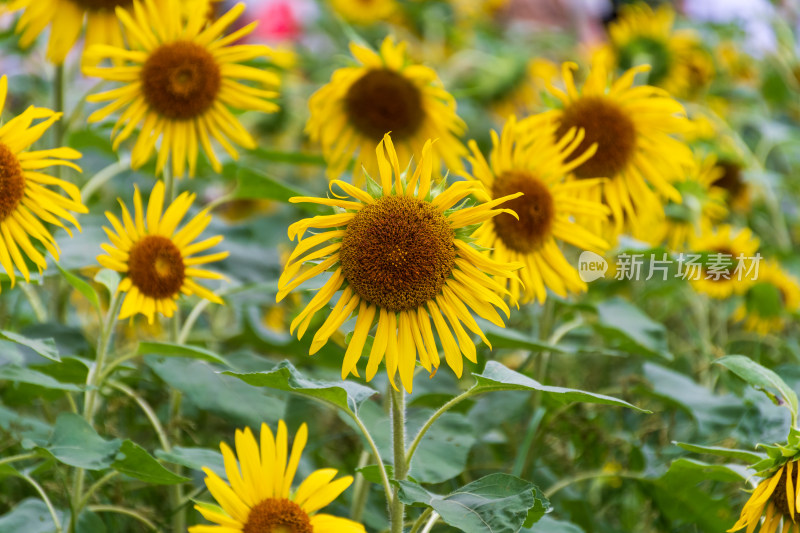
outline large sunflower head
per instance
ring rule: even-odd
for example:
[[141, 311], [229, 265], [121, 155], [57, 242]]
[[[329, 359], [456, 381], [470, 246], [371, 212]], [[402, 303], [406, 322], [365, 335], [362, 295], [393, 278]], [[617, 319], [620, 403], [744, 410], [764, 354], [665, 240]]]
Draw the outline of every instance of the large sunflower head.
[[400, 159], [407, 162], [412, 156], [420, 157], [422, 148], [429, 138], [439, 139], [432, 150], [436, 172], [442, 160], [452, 172], [461, 169], [461, 158], [467, 151], [458, 139], [466, 125], [456, 114], [456, 100], [444, 89], [435, 72], [430, 68], [410, 62], [406, 53], [406, 42], [397, 43], [390, 37], [386, 37], [377, 53], [352, 42], [349, 49], [361, 65], [338, 69], [333, 74], [330, 82], [315, 93], [309, 101], [310, 115], [306, 128], [313, 141], [320, 143], [327, 163], [329, 177], [336, 178], [348, 167], [352, 157], [356, 156], [354, 178], [359, 181], [362, 165], [369, 175], [377, 175], [378, 170], [374, 147], [387, 133], [391, 133]]
[[680, 203], [680, 194], [671, 183], [693, 165], [693, 156], [688, 147], [674, 136], [685, 129], [687, 121], [681, 105], [662, 89], [650, 86], [633, 86], [635, 74], [649, 70], [647, 66], [634, 67], [615, 80], [609, 80], [608, 71], [603, 61], [595, 61], [580, 91], [575, 84], [572, 71], [578, 67], [572, 63], [564, 63], [562, 69], [564, 90], [551, 86], [550, 91], [563, 103], [563, 108], [550, 112], [558, 126], [554, 138], [560, 139], [573, 128], [584, 129], [583, 143], [571, 154], [573, 159], [582, 155], [592, 145], [597, 144], [596, 154], [574, 169], [574, 175], [579, 179], [604, 177], [609, 179], [602, 185], [602, 200], [610, 208], [615, 233], [620, 233], [626, 225], [634, 234], [643, 216], [651, 216], [653, 207], [658, 209], [663, 197]]
[[179, 230], [179, 225], [194, 201], [195, 195], [185, 192], [180, 195], [164, 210], [164, 184], [159, 180], [153, 189], [145, 213], [138, 187], [134, 194], [134, 217], [123, 202], [119, 200], [122, 210], [122, 222], [110, 212], [105, 212], [114, 230], [103, 227], [111, 243], [100, 245], [108, 255], [99, 255], [96, 260], [103, 266], [124, 274], [118, 290], [126, 293], [119, 316], [121, 320], [142, 312], [151, 324], [156, 313], [170, 318], [177, 308], [176, 301], [181, 294], [189, 295], [194, 294], [216, 303], [222, 303], [221, 299], [212, 292], [197, 283], [196, 279], [224, 279], [221, 275], [198, 267], [205, 264], [221, 260], [228, 256], [228, 251], [199, 256], [195, 255], [216, 245], [222, 241], [222, 236], [216, 236], [198, 242], [194, 241], [212, 220], [207, 210], [201, 211]]
[[487, 162], [474, 141], [470, 140], [472, 175], [485, 186], [491, 198], [498, 199], [520, 191], [523, 195], [506, 203], [505, 207], [514, 211], [516, 215], [500, 214], [478, 228], [474, 234], [478, 244], [490, 250], [490, 256], [500, 262], [522, 262], [525, 266], [520, 272], [520, 278], [509, 278], [508, 283], [511, 297], [529, 300], [535, 297], [541, 303], [546, 299], [546, 288], [563, 297], [569, 292], [586, 291], [586, 285], [579, 277], [577, 271], [565, 258], [560, 246], [563, 241], [581, 249], [604, 253], [609, 244], [577, 222], [576, 217], [604, 221], [609, 209], [600, 202], [588, 199], [601, 180], [567, 180], [569, 173], [594, 155], [595, 145], [582, 154], [573, 154], [583, 140], [583, 132], [573, 128], [555, 143], [554, 139], [556, 126], [540, 114], [518, 123], [513, 115], [507, 122], [500, 137], [492, 130], [493, 148]]
[[795, 277], [788, 275], [777, 263], [765, 262], [760, 266], [757, 278], [744, 295], [744, 302], [734, 312], [733, 319], [737, 321], [743, 321], [745, 330], [753, 331], [763, 336], [773, 332], [781, 332], [786, 324], [788, 315], [797, 311], [800, 307], [800, 285]]
[[[347, 348], [342, 367], [342, 379], [351, 373], [358, 375], [357, 365], [372, 327], [377, 323], [366, 369], [367, 380], [372, 380], [383, 358], [391, 384], [398, 370], [404, 388], [410, 392], [417, 359], [426, 370], [432, 371], [439, 367], [439, 352], [434, 335], [436, 331], [448, 364], [460, 378], [464, 366], [461, 355], [476, 363], [476, 347], [467, 329], [489, 344], [473, 317], [474, 313], [500, 326], [504, 324], [495, 306], [509, 315], [509, 308], [497, 293], [507, 293], [502, 284], [520, 266], [498, 262], [480, 253], [470, 242], [475, 226], [510, 210], [494, 207], [521, 195], [519, 191], [491, 200], [487, 198], [483, 186], [475, 181], [457, 182], [445, 188], [432, 187], [432, 142], [425, 143], [416, 171], [403, 174], [392, 140], [387, 135], [376, 148], [379, 183], [368, 180], [367, 192], [336, 179], [330, 184], [341, 188], [344, 194], [333, 193], [335, 198], [294, 197], [291, 202], [310, 202], [337, 207], [338, 213], [301, 220], [291, 225], [287, 234], [299, 241], [279, 281], [278, 302], [304, 282], [328, 271], [333, 273], [291, 325], [301, 338], [316, 312], [320, 310], [342, 290], [333, 309], [315, 335], [310, 350], [312, 354], [319, 350], [352, 314], [357, 313], [354, 332]], [[464, 201], [472, 193], [483, 201], [470, 207], [464, 207]], [[312, 228], [328, 230], [304, 238], [305, 232]], [[303, 265], [311, 262], [313, 267], [303, 271]]]
[[749, 228], [737, 229], [727, 224], [716, 225], [704, 224], [699, 233], [690, 239], [691, 257], [697, 259], [690, 262], [700, 265], [699, 271], [690, 279], [695, 290], [716, 299], [724, 299], [736, 294], [742, 294], [752, 285], [760, 267], [761, 258], [758, 254], [759, 241]]
[[87, 97], [88, 102], [111, 102], [90, 116], [89, 122], [101, 121], [116, 111], [122, 110], [112, 133], [115, 149], [139, 127], [140, 133], [132, 150], [131, 165], [135, 169], [147, 162], [158, 144], [156, 174], [162, 173], [170, 157], [174, 176], [182, 177], [187, 169], [190, 176], [194, 176], [199, 148], [203, 149], [215, 171], [220, 172], [222, 167], [212, 145], [213, 139], [235, 160], [238, 156], [234, 143], [249, 149], [255, 148], [255, 141], [229, 109], [256, 110], [270, 113], [279, 109], [273, 101], [280, 80], [275, 73], [240, 63], [270, 55], [270, 48], [260, 45], [232, 45], [255, 28], [254, 22], [228, 35], [222, 33], [245, 11], [245, 4], [239, 3], [212, 24], [206, 25], [206, 13], [199, 10], [192, 11], [186, 20], [181, 18], [182, 7], [179, 0], [135, 0], [132, 10], [117, 9], [116, 13], [124, 27], [129, 48], [98, 45], [87, 52], [93, 58], [123, 60], [124, 64], [105, 68], [86, 66], [83, 71], [87, 75], [122, 83], [121, 87]]
[[[739, 519], [734, 526], [727, 531], [731, 533], [747, 527], [747, 532], [754, 532], [760, 523], [759, 533], [800, 533], [800, 463], [795, 456], [787, 460], [783, 457], [774, 462], [778, 464], [772, 469], [758, 473], [764, 478], [758, 485], [743, 508]], [[780, 454], [782, 449], [777, 449], [775, 454]]]
[[220, 446], [224, 461], [227, 483], [209, 468], [203, 468], [207, 488], [220, 507], [209, 504], [199, 504], [194, 507], [213, 525], [191, 526], [188, 533], [365, 533], [364, 526], [351, 520], [317, 512], [333, 501], [352, 484], [353, 477], [347, 476], [336, 479], [337, 471], [329, 468], [316, 470], [292, 491], [292, 485], [308, 436], [307, 425], [302, 423], [289, 450], [287, 425], [281, 420], [275, 435], [265, 423], [261, 425], [260, 444], [249, 427], [235, 432], [235, 453], [224, 441]]
[[[80, 168], [69, 160], [79, 159], [82, 154], [68, 147], [39, 150], [30, 150], [31, 146], [39, 140], [53, 123], [60, 119], [61, 115], [48, 109], [31, 106], [20, 115], [9, 120], [0, 126], [0, 265], [14, 286], [16, 278], [15, 267], [27, 281], [31, 280], [26, 258], [35, 264], [40, 274], [47, 267], [43, 253], [33, 243], [39, 244], [58, 261], [59, 248], [46, 223], [65, 229], [71, 237], [71, 231], [61, 220], [67, 221], [80, 230], [80, 226], [72, 213], [88, 213], [87, 208], [83, 205], [79, 189], [73, 184], [43, 173], [51, 166], [67, 166], [80, 172]], [[0, 78], [0, 112], [5, 104], [8, 84], [6, 75]]]

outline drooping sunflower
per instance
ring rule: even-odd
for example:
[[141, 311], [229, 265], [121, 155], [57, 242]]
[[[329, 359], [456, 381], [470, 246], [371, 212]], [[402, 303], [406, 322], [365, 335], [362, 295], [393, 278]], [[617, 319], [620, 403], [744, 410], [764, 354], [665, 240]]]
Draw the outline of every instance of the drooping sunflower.
[[583, 139], [583, 133], [572, 128], [557, 143], [553, 141], [556, 125], [540, 116], [534, 116], [519, 123], [512, 115], [505, 125], [500, 137], [492, 130], [493, 148], [488, 163], [474, 141], [470, 141], [472, 174], [484, 185], [492, 198], [501, 198], [520, 191], [524, 195], [505, 203], [517, 216], [501, 214], [479, 227], [474, 234], [477, 244], [490, 250], [489, 255], [498, 262], [520, 262], [525, 265], [517, 279], [508, 279], [510, 293], [515, 299], [545, 301], [547, 288], [564, 298], [568, 292], [586, 291], [586, 285], [580, 278], [576, 270], [565, 258], [558, 241], [603, 254], [608, 248], [609, 244], [574, 221], [575, 215], [602, 220], [606, 219], [609, 211], [603, 204], [584, 199], [587, 190], [599, 186], [600, 179], [570, 181], [566, 179], [570, 172], [594, 155], [595, 146], [576, 157], [571, 157]]
[[674, 184], [681, 194], [682, 200], [681, 204], [670, 202], [665, 206], [665, 216], [656, 238], [652, 242], [657, 245], [664, 242], [671, 251], [683, 251], [706, 224], [718, 222], [724, 219], [728, 213], [725, 200], [726, 192], [716, 185], [722, 174], [715, 156], [709, 155], [697, 161], [697, 165], [681, 180]]
[[[80, 172], [80, 167], [70, 161], [81, 157], [80, 153], [68, 147], [39, 150], [28, 150], [63, 114], [32, 106], [21, 114], [5, 122], [0, 128], [0, 265], [8, 276], [13, 287], [16, 280], [15, 267], [26, 281], [30, 281], [30, 272], [26, 262], [26, 258], [35, 264], [40, 274], [47, 268], [45, 257], [34, 245], [36, 241], [58, 261], [59, 249], [55, 239], [45, 224], [51, 224], [62, 228], [71, 236], [71, 232], [61, 219], [73, 224], [80, 232], [80, 226], [72, 213], [88, 213], [87, 208], [83, 205], [79, 189], [73, 184], [44, 173], [45, 169], [54, 166], [67, 166]], [[0, 112], [4, 108], [8, 84], [6, 75], [0, 78]], [[56, 190], [61, 189], [67, 196]]]
[[[183, 177], [187, 166], [189, 175], [194, 176], [199, 149], [201, 145], [215, 171], [220, 172], [222, 167], [211, 144], [213, 138], [234, 160], [239, 156], [233, 142], [248, 149], [256, 148], [255, 141], [230, 111], [229, 106], [245, 110], [256, 110], [269, 113], [277, 111], [278, 106], [270, 100], [276, 97], [280, 78], [273, 72], [240, 63], [268, 56], [271, 49], [262, 45], [232, 45], [254, 30], [255, 22], [223, 37], [223, 32], [244, 12], [245, 4], [239, 3], [212, 24], [206, 25], [206, 13], [198, 10], [189, 13], [187, 20], [182, 21], [180, 0], [135, 0], [131, 11], [119, 8], [116, 13], [124, 27], [130, 49], [97, 45], [86, 53], [91, 58], [125, 60], [125, 65], [105, 68], [84, 66], [85, 75], [122, 83], [121, 87], [87, 97], [88, 102], [111, 102], [90, 116], [89, 122], [97, 122], [122, 109], [112, 133], [114, 150], [139, 127], [140, 133], [132, 150], [131, 167], [138, 168], [149, 160], [154, 150], [158, 152], [156, 172], [161, 173], [170, 158], [175, 177]], [[247, 85], [236, 80], [245, 80], [258, 86]]]
[[765, 260], [760, 266], [757, 278], [744, 295], [744, 302], [737, 308], [732, 317], [734, 321], [743, 321], [746, 330], [755, 332], [763, 336], [773, 332], [781, 332], [786, 324], [788, 314], [796, 312], [800, 307], [800, 284], [797, 279], [789, 275], [777, 264]]
[[770, 476], [761, 481], [746, 503], [736, 524], [727, 531], [731, 533], [747, 527], [747, 533], [754, 532], [761, 522], [760, 533], [800, 533], [800, 482], [800, 463], [796, 460], [791, 460], [780, 467]]
[[286, 424], [281, 419], [275, 436], [266, 424], [262, 424], [259, 444], [249, 427], [235, 432], [236, 453], [223, 441], [220, 446], [224, 461], [227, 483], [209, 468], [202, 468], [206, 475], [205, 483], [209, 491], [221, 507], [199, 504], [194, 507], [208, 520], [215, 524], [193, 526], [188, 529], [189, 533], [275, 533], [281, 532], [302, 533], [365, 533], [364, 526], [351, 520], [317, 512], [332, 502], [352, 484], [353, 478], [349, 476], [334, 479], [338, 470], [328, 468], [315, 470], [293, 492], [292, 485], [308, 436], [307, 424], [302, 424], [296, 434], [290, 452]]
[[602, 61], [595, 61], [580, 92], [575, 86], [572, 71], [578, 67], [573, 63], [564, 63], [562, 67], [564, 90], [551, 86], [550, 91], [563, 103], [563, 108], [549, 112], [558, 125], [555, 137], [560, 140], [566, 132], [573, 128], [583, 129], [586, 133], [582, 143], [572, 155], [577, 158], [596, 142], [597, 150], [593, 156], [572, 171], [577, 179], [608, 177], [601, 189], [601, 200], [610, 207], [614, 233], [619, 235], [626, 227], [636, 234], [641, 218], [661, 209], [662, 197], [679, 203], [682, 199], [672, 183], [694, 164], [691, 150], [675, 136], [686, 128], [687, 122], [682, 106], [662, 89], [646, 85], [633, 87], [635, 74], [648, 70], [647, 66], [633, 67], [613, 82], [609, 82], [608, 72]]
[[349, 22], [362, 25], [370, 25], [382, 21], [386, 21], [397, 11], [398, 7], [396, 0], [328, 0], [333, 10]]
[[198, 242], [194, 241], [210, 223], [211, 217], [207, 210], [201, 211], [179, 230], [179, 225], [194, 201], [196, 195], [186, 192], [182, 193], [164, 210], [165, 187], [162, 181], [158, 181], [152, 190], [145, 213], [138, 187], [134, 193], [134, 216], [132, 217], [124, 202], [119, 200], [122, 210], [122, 223], [113, 213], [105, 212], [114, 230], [103, 227], [112, 244], [103, 243], [101, 247], [109, 255], [99, 255], [96, 260], [103, 266], [124, 274], [118, 290], [126, 293], [118, 319], [123, 319], [142, 313], [152, 323], [156, 312], [170, 318], [177, 308], [176, 301], [181, 293], [187, 295], [196, 294], [215, 303], [223, 303], [219, 297], [199, 284], [195, 279], [225, 279], [222, 275], [198, 267], [202, 265], [221, 260], [228, 256], [228, 251], [199, 256], [194, 255], [212, 248], [223, 240], [223, 236], [215, 236]]
[[760, 265], [761, 258], [758, 254], [759, 241], [749, 228], [736, 229], [728, 224], [717, 225], [705, 224], [698, 235], [691, 239], [690, 246], [694, 256], [698, 256], [697, 261], [691, 261], [701, 265], [699, 275], [689, 278], [696, 291], [717, 299], [724, 299], [736, 294], [743, 294], [753, 284], [755, 275]]
[[[505, 325], [494, 307], [500, 307], [508, 317], [510, 311], [499, 294], [509, 294], [498, 279], [510, 278], [521, 265], [500, 263], [480, 253], [468, 240], [475, 226], [510, 210], [495, 207], [521, 194], [517, 192], [491, 200], [487, 199], [483, 186], [475, 181], [457, 182], [440, 191], [431, 188], [433, 158], [431, 142], [426, 143], [415, 171], [404, 176], [391, 138], [387, 134], [377, 147], [376, 152], [380, 184], [368, 180], [367, 192], [336, 179], [330, 185], [340, 187], [346, 196], [334, 193], [334, 199], [309, 197], [293, 198], [292, 202], [308, 202], [334, 206], [340, 210], [335, 214], [304, 219], [291, 225], [288, 231], [289, 238], [299, 240], [279, 281], [278, 302], [304, 282], [331, 270], [331, 276], [292, 323], [290, 329], [302, 337], [315, 314], [331, 301], [339, 289], [343, 290], [333, 309], [313, 338], [309, 353], [317, 352], [348, 318], [357, 311], [355, 330], [346, 351], [342, 367], [342, 379], [351, 373], [358, 375], [357, 366], [369, 333], [377, 320], [377, 326], [366, 369], [366, 379], [371, 381], [385, 356], [388, 377], [393, 386], [397, 371], [405, 389], [411, 392], [417, 358], [428, 372], [439, 367], [439, 351], [433, 334], [437, 332], [447, 363], [460, 378], [463, 368], [462, 354], [472, 362], [476, 362], [475, 344], [466, 330], [470, 330], [491, 346], [473, 318], [474, 313], [500, 326]], [[471, 193], [483, 201], [471, 207], [458, 208]], [[312, 228], [329, 230], [303, 238], [304, 233]], [[303, 265], [318, 261], [312, 268], [302, 271]]]
[[466, 149], [458, 138], [465, 130], [465, 123], [457, 116], [455, 99], [444, 89], [435, 71], [425, 66], [412, 63], [406, 55], [406, 42], [395, 43], [392, 37], [387, 37], [383, 42], [378, 53], [354, 43], [350, 44], [351, 53], [360, 62], [359, 66], [341, 68], [334, 72], [330, 82], [318, 90], [309, 101], [310, 116], [305, 128], [313, 142], [320, 142], [328, 167], [328, 178], [338, 178], [355, 155], [354, 179], [360, 180], [362, 165], [369, 175], [377, 175], [378, 169], [373, 147], [388, 133], [392, 134], [400, 160], [407, 161], [413, 156], [420, 157], [422, 149], [428, 139], [437, 139], [432, 151], [434, 171], [438, 171], [441, 161], [454, 173], [462, 168], [461, 157], [466, 154]]
[[608, 27], [611, 55], [617, 67], [624, 70], [643, 64], [652, 65], [648, 78], [648, 83], [663, 88], [672, 94], [684, 97], [697, 92], [709, 84], [714, 74], [713, 57], [702, 48], [699, 37], [693, 32], [688, 30], [674, 30], [675, 12], [667, 2], [662, 4], [654, 11], [646, 2], [624, 5], [620, 10], [620, 16]]

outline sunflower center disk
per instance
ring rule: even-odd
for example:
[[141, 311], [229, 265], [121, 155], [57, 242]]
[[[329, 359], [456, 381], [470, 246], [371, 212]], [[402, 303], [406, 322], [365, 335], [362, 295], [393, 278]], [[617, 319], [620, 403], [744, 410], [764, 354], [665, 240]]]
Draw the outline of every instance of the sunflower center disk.
[[400, 74], [388, 69], [374, 69], [369, 71], [351, 86], [345, 98], [345, 108], [349, 120], [361, 133], [378, 141], [389, 131], [395, 139], [403, 139], [412, 136], [419, 129], [424, 117], [421, 94], [417, 87]]
[[203, 46], [187, 41], [181, 41], [164, 45], [154, 51], [146, 61], [141, 72], [141, 78], [143, 94], [149, 106], [162, 116], [174, 120], [189, 120], [201, 115], [213, 105], [220, 90], [222, 80], [219, 66], [213, 57]]
[[270, 498], [260, 502], [251, 509], [246, 523], [243, 529], [243, 533], [314, 533], [308, 515], [295, 503], [287, 499], [276, 499]]
[[[787, 477], [788, 471], [785, 467], [780, 479], [775, 487], [771, 499], [777, 511], [790, 519], [791, 515], [787, 499]], [[800, 466], [800, 464], [795, 463], [795, 467]]]
[[106, 10], [114, 10], [117, 6], [126, 7], [131, 6], [134, 0], [71, 0], [79, 6], [87, 10], [93, 11]]
[[15, 210], [23, 198], [25, 191], [25, 180], [21, 166], [19, 161], [15, 154], [4, 144], [0, 143], [0, 222], [7, 217]]
[[128, 273], [134, 285], [145, 295], [157, 299], [172, 297], [179, 292], [183, 284], [185, 276], [185, 269], [181, 253], [171, 240], [165, 237], [151, 235], [143, 238], [134, 245], [130, 252], [128, 266]]
[[503, 213], [493, 219], [496, 234], [508, 248], [524, 254], [532, 251], [540, 246], [551, 233], [555, 212], [554, 200], [548, 188], [542, 181], [526, 172], [518, 171], [508, 171], [497, 177], [492, 188], [493, 199], [523, 191], [524, 195], [506, 202], [501, 207], [511, 209], [517, 213], [519, 220], [509, 214]]
[[721, 161], [716, 165], [723, 170], [723, 175], [711, 184], [720, 187], [728, 192], [730, 198], [736, 198], [743, 190], [745, 186], [742, 175], [741, 168], [738, 164], [728, 161]]
[[455, 259], [454, 234], [445, 216], [428, 203], [415, 198], [403, 196], [387, 196], [363, 208], [351, 221], [342, 242], [340, 257], [343, 275], [359, 296], [370, 303], [395, 312], [413, 309], [434, 298], [450, 275]]
[[617, 105], [605, 98], [599, 97], [584, 97], [566, 107], [563, 111], [561, 122], [556, 135], [559, 140], [571, 127], [584, 128], [586, 137], [566, 161], [570, 161], [584, 153], [592, 144], [597, 143], [598, 147], [594, 156], [576, 168], [574, 172], [579, 178], [614, 177], [629, 164], [634, 153], [636, 144], [636, 130], [633, 122]]

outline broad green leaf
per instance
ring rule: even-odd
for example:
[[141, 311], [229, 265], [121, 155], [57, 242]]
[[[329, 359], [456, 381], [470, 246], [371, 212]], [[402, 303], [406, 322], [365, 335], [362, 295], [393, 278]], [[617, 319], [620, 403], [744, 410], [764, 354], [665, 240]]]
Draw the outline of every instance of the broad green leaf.
[[117, 288], [121, 279], [118, 272], [108, 269], [101, 269], [95, 276], [93, 280], [105, 286], [109, 292], [110, 296], [116, 294]]
[[90, 284], [74, 274], [62, 268], [60, 264], [57, 261], [55, 264], [65, 279], [73, 288], [77, 290], [92, 304], [94, 308], [98, 310], [100, 309], [100, 305], [98, 297], [95, 291]]
[[523, 529], [522, 532], [527, 533], [584, 533], [584, 530], [573, 523], [554, 519], [550, 516], [545, 516], [530, 528]]
[[629, 302], [619, 297], [615, 297], [597, 304], [596, 308], [598, 317], [595, 328], [608, 341], [620, 349], [633, 354], [643, 352], [671, 360], [673, 357], [668, 348], [666, 330], [665, 326], [654, 321]]
[[52, 338], [40, 339], [31, 339], [13, 332], [0, 330], [0, 338], [25, 346], [42, 356], [53, 361], [60, 362], [61, 360], [55, 342]]
[[309, 196], [309, 194], [293, 188], [280, 182], [272, 177], [268, 176], [245, 167], [240, 167], [237, 174], [238, 186], [234, 193], [236, 198], [259, 199], [267, 199], [288, 202], [290, 197], [301, 196]]
[[755, 388], [762, 391], [775, 401], [769, 389], [776, 390], [791, 413], [793, 420], [797, 420], [798, 410], [798, 395], [775, 372], [766, 368], [743, 355], [728, 355], [717, 360], [716, 363], [726, 367]]
[[[54, 533], [55, 527], [52, 518], [44, 502], [38, 499], [32, 498], [28, 498], [18, 503], [7, 513], [0, 517], [0, 532], [41, 533]], [[65, 514], [61, 511], [57, 511], [57, 515], [64, 525]]]
[[540, 506], [545, 512], [550, 509], [550, 504], [534, 484], [511, 475], [500, 473], [495, 473], [476, 480], [444, 496], [437, 495], [412, 482], [404, 481], [397, 482], [399, 487], [399, 499], [409, 505], [424, 505], [432, 507], [447, 524], [467, 533], [511, 533], [519, 531], [525, 523], [531, 509]]
[[31, 416], [26, 416], [15, 410], [0, 406], [0, 429], [8, 433], [18, 440], [28, 439], [38, 445], [43, 445], [47, 442], [52, 431], [52, 427], [45, 422]]
[[125, 440], [121, 445], [114, 461], [110, 466], [122, 474], [153, 484], [175, 484], [190, 481], [190, 479], [176, 474], [168, 470], [163, 466], [143, 448], [130, 440]]
[[[381, 484], [382, 482], [380, 472], [378, 465], [375, 464], [355, 469], [357, 472], [361, 473], [366, 480], [375, 484]], [[394, 473], [392, 465], [384, 465], [389, 479], [393, 479]], [[418, 480], [409, 474], [408, 480], [415, 483], [419, 483], [419, 480]]]
[[227, 363], [223, 357], [207, 349], [195, 346], [184, 345], [160, 342], [139, 342], [138, 354], [149, 355], [183, 357], [208, 361], [222, 364], [227, 366]]
[[[422, 483], [439, 483], [444, 482], [457, 476], [463, 472], [467, 466], [470, 451], [477, 441], [475, 429], [471, 421], [467, 416], [453, 412], [448, 412], [441, 416], [424, 436], [411, 461], [409, 473]], [[411, 416], [408, 422], [409, 428], [409, 433], [416, 434], [416, 425], [420, 427], [432, 412], [427, 410], [418, 412], [418, 416]]]
[[49, 443], [43, 447], [44, 451], [49, 453], [59, 461], [68, 465], [89, 470], [98, 470], [110, 467], [115, 460], [116, 455], [122, 442], [118, 439], [108, 441], [99, 436], [91, 426], [79, 415], [72, 413], [61, 413], [57, 418], [53, 433]]
[[70, 391], [75, 392], [80, 392], [83, 388], [74, 384], [61, 382], [46, 374], [29, 368], [15, 365], [0, 366], [0, 380], [4, 380], [29, 384], [44, 387], [49, 389]]
[[555, 345], [550, 344], [531, 337], [509, 328], [502, 328], [487, 321], [481, 324], [482, 329], [487, 338], [491, 343], [493, 348], [506, 348], [530, 350], [536, 352], [547, 351], [555, 353], [565, 353], [565, 350]]
[[161, 460], [187, 467], [194, 470], [201, 471], [203, 467], [207, 467], [224, 479], [228, 479], [225, 471], [223, 457], [219, 451], [210, 449], [183, 447], [177, 446], [172, 448], [169, 452], [162, 450], [156, 450], [155, 455]]
[[765, 458], [764, 454], [743, 450], [712, 446], [705, 446], [682, 442], [673, 441], [674, 444], [688, 451], [696, 453], [714, 455], [720, 457], [742, 461], [746, 463], [755, 463]]
[[529, 377], [514, 371], [495, 361], [488, 361], [482, 374], [474, 374], [476, 382], [468, 392], [472, 395], [493, 391], [517, 390], [530, 391], [540, 391], [557, 401], [561, 403], [579, 402], [614, 405], [631, 408], [644, 413], [651, 413], [649, 411], [642, 409], [622, 400], [609, 396], [573, 389], [543, 385]]
[[224, 372], [224, 374], [236, 377], [251, 385], [258, 387], [266, 387], [296, 393], [316, 399], [354, 414], [358, 411], [358, 406], [377, 392], [371, 388], [345, 380], [334, 382], [323, 381], [307, 378], [300, 374], [290, 362], [283, 361], [270, 371], [251, 373]]

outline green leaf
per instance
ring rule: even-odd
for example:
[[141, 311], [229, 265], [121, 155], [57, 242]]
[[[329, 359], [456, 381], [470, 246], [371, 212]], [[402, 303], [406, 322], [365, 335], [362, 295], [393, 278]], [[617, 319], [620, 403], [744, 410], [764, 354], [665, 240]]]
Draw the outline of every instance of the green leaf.
[[223, 456], [219, 451], [202, 448], [194, 448], [175, 446], [168, 452], [161, 450], [156, 450], [155, 454], [159, 459], [176, 464], [195, 470], [200, 471], [203, 467], [207, 467], [224, 479], [228, 479], [225, 470]]
[[55, 264], [65, 279], [73, 288], [77, 290], [99, 311], [100, 305], [98, 297], [91, 285], [79, 277], [66, 270], [57, 262]]
[[144, 355], [154, 355], [176, 357], [184, 357], [208, 361], [222, 364], [227, 366], [227, 362], [222, 356], [201, 347], [160, 342], [139, 342], [138, 353]]
[[[409, 472], [418, 480], [423, 483], [440, 483], [456, 477], [466, 469], [470, 451], [477, 441], [475, 429], [469, 417], [459, 413], [451, 412], [442, 415], [423, 437], [412, 459]], [[409, 430], [417, 424], [421, 427], [432, 413], [426, 410], [408, 418]]]
[[56, 390], [62, 390], [76, 392], [80, 392], [83, 388], [73, 384], [60, 382], [48, 375], [26, 367], [22, 367], [15, 365], [5, 365], [0, 367], [0, 380], [5, 380], [30, 384]]
[[443, 496], [432, 493], [417, 484], [407, 481], [398, 481], [400, 500], [409, 505], [424, 505], [432, 507], [447, 524], [467, 533], [494, 533], [517, 532], [523, 527], [529, 515], [529, 511], [538, 506], [546, 511], [550, 509], [549, 502], [534, 484], [514, 476], [502, 473], [494, 473], [479, 479]]
[[240, 167], [237, 175], [238, 185], [234, 194], [236, 198], [259, 199], [269, 199], [284, 202], [288, 202], [290, 197], [301, 196], [309, 196], [309, 194], [288, 186], [271, 177], [245, 167]]
[[61, 361], [55, 342], [52, 338], [40, 339], [31, 339], [13, 332], [0, 330], [0, 338], [28, 347], [41, 356], [56, 362]]
[[[55, 530], [55, 525], [46, 505], [43, 501], [33, 498], [28, 498], [15, 505], [12, 510], [0, 517], [0, 531], [5, 532], [46, 533], [53, 533]], [[56, 511], [63, 525], [65, 516], [64, 512]]]
[[105, 286], [109, 292], [110, 296], [116, 294], [117, 288], [121, 279], [118, 272], [108, 269], [101, 269], [95, 276], [93, 280]]
[[739, 460], [748, 463], [755, 463], [764, 459], [765, 455], [754, 452], [743, 450], [711, 446], [705, 446], [682, 442], [673, 441], [674, 444], [690, 452], [713, 455], [725, 458]]
[[726, 367], [755, 388], [762, 391], [775, 401], [768, 389], [776, 390], [791, 413], [793, 421], [797, 421], [798, 409], [798, 395], [776, 373], [742, 355], [728, 355], [717, 360], [716, 363]]
[[[381, 484], [382, 481], [378, 465], [375, 464], [355, 469], [357, 472], [361, 473], [366, 480], [375, 484]], [[394, 475], [393, 466], [391, 465], [384, 465], [389, 478], [392, 479]], [[408, 480], [415, 483], [419, 482], [417, 479], [409, 475]]]
[[120, 448], [121, 441], [117, 439], [108, 441], [99, 436], [86, 420], [74, 413], [61, 413], [57, 418], [53, 433], [49, 443], [42, 449], [64, 464], [89, 470], [98, 470], [110, 467], [115, 460], [116, 455]]
[[143, 448], [130, 440], [125, 440], [121, 445], [117, 455], [111, 467], [123, 474], [153, 484], [175, 484], [190, 481], [190, 479], [176, 474], [168, 470], [163, 466]]
[[481, 326], [487, 338], [491, 343], [493, 348], [502, 348], [523, 349], [536, 352], [547, 351], [555, 353], [566, 353], [566, 350], [554, 345], [535, 339], [509, 328], [503, 328], [485, 321]]
[[283, 361], [270, 371], [251, 373], [224, 372], [224, 374], [236, 377], [249, 384], [258, 387], [266, 387], [295, 393], [313, 398], [346, 411], [351, 414], [356, 414], [359, 405], [378, 392], [362, 385], [348, 381], [330, 382], [311, 379], [302, 376], [289, 361]]
[[663, 325], [654, 321], [629, 302], [619, 297], [616, 297], [597, 304], [596, 309], [598, 316], [595, 328], [608, 341], [618, 348], [630, 353], [638, 353], [642, 352], [672, 360], [673, 356], [668, 350], [666, 329]]
[[561, 403], [579, 402], [614, 405], [630, 408], [645, 413], [651, 413], [649, 411], [642, 409], [622, 400], [609, 396], [573, 389], [543, 385], [536, 381], [522, 374], [516, 372], [495, 361], [488, 361], [482, 374], [474, 374], [476, 382], [469, 391], [470, 395], [474, 395], [492, 391], [518, 390], [525, 391], [540, 391], [551, 398]]
[[584, 530], [572, 523], [555, 519], [549, 516], [545, 516], [529, 529], [524, 529], [521, 531], [528, 533], [584, 533]]

